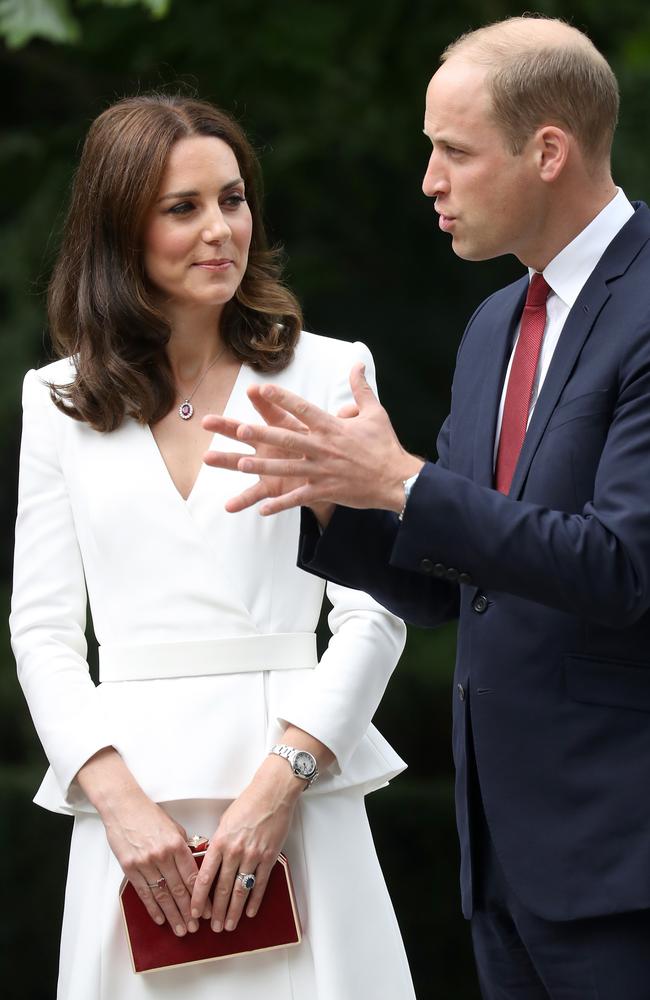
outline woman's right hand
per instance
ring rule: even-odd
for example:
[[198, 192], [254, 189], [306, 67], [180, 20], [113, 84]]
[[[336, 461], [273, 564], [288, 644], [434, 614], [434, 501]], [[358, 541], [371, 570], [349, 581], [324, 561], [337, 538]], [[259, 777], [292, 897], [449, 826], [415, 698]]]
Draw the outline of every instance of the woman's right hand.
[[[109, 845], [128, 879], [133, 885], [152, 919], [159, 925], [167, 921], [178, 936], [198, 930], [198, 921], [191, 917], [190, 902], [198, 867], [188, 846], [186, 831], [145, 794], [133, 777], [117, 752], [112, 748], [106, 748], [89, 760], [77, 773], [77, 781], [98, 812], [104, 824]], [[155, 884], [164, 879], [160, 886]]]

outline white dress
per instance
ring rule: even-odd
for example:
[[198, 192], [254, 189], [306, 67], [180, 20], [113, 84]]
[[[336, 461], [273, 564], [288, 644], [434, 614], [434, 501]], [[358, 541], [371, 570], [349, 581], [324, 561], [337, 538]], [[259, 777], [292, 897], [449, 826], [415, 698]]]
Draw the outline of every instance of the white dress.
[[[318, 620], [325, 582], [297, 569], [298, 511], [262, 519], [255, 509], [228, 516], [223, 502], [251, 483], [246, 475], [203, 467], [186, 502], [175, 489], [150, 430], [129, 419], [116, 431], [104, 435], [56, 410], [46, 385], [71, 379], [73, 364], [65, 359], [26, 376], [11, 631], [20, 680], [51, 766], [34, 800], [45, 808], [75, 815], [61, 946], [58, 1000], [134, 1000], [145, 997], [244, 1000], [409, 1000], [414, 994], [399, 931], [375, 853], [365, 814], [363, 795], [392, 779], [405, 765], [370, 722], [404, 644], [404, 625], [364, 594], [329, 584], [331, 640], [316, 668], [273, 663], [273, 636], [309, 642]], [[107, 843], [102, 822], [73, 779], [82, 764], [103, 746], [116, 746], [143, 789], [192, 833], [211, 835], [222, 812], [247, 784], [288, 721], [311, 733], [334, 751], [336, 762], [300, 799], [285, 850], [290, 862], [305, 937], [297, 947], [144, 975], [132, 973], [117, 899], [122, 872]], [[365, 347], [302, 333], [294, 359], [285, 371], [269, 378], [242, 366], [225, 410], [227, 416], [259, 422], [245, 391], [251, 383], [277, 382], [335, 413], [350, 397], [348, 375], [353, 362], [363, 360], [372, 379], [372, 361]], [[257, 648], [260, 667], [239, 673], [235, 655], [214, 674], [201, 671], [206, 649], [232, 650], [248, 645]], [[84, 633], [88, 599], [100, 648], [100, 685], [94, 686], [88, 671]], [[171, 674], [138, 680], [138, 662], [157, 663], [157, 655], [172, 662]], [[219, 438], [220, 450], [242, 446]], [[107, 669], [117, 664], [119, 680]]]

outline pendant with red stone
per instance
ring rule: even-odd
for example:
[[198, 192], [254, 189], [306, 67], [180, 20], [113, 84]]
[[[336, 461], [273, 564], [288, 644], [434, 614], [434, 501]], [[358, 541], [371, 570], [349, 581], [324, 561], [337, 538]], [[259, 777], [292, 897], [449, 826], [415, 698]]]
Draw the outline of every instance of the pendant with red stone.
[[179, 406], [178, 412], [180, 417], [184, 420], [188, 420], [192, 417], [194, 410], [192, 405], [188, 398]]

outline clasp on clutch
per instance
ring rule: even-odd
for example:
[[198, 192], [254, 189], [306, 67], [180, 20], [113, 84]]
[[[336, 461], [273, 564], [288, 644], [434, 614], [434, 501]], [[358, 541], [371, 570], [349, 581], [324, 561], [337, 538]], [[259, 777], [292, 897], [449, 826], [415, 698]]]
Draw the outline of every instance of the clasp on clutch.
[[204, 856], [209, 845], [209, 838], [196, 834], [188, 839], [187, 844], [194, 856]]

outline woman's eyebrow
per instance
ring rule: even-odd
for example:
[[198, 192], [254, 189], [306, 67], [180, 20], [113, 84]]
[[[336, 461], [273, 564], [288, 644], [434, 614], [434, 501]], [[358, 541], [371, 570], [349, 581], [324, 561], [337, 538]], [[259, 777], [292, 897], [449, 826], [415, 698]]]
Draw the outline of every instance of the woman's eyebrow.
[[[196, 190], [186, 190], [167, 193], [158, 199], [159, 202], [168, 199], [184, 198], [193, 197], [198, 197], [200, 192]], [[220, 194], [224, 191], [244, 183], [243, 178], [239, 177], [226, 182], [220, 189]]]

